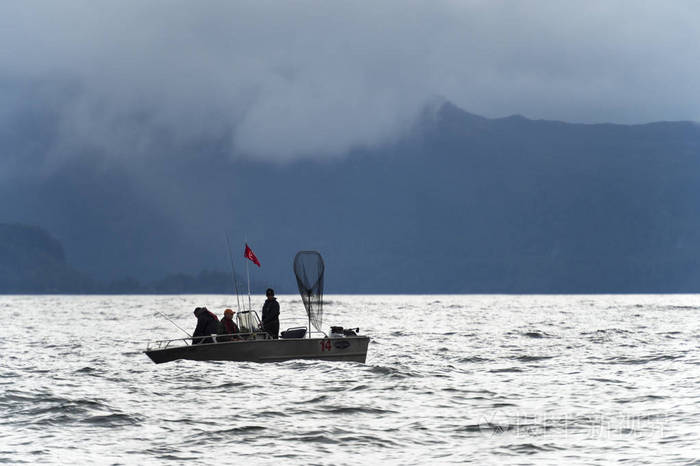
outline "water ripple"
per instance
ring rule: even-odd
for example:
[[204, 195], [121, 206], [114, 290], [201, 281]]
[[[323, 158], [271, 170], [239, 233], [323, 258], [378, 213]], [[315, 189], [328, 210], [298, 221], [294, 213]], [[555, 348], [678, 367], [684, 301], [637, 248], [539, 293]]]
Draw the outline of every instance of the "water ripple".
[[[205, 304], [217, 310], [232, 306], [229, 296], [0, 296], [0, 309], [12, 312], [13, 320], [0, 337], [0, 412], [0, 463], [158, 464], [165, 462], [205, 465], [220, 462], [263, 464], [594, 464], [625, 462], [632, 464], [691, 464], [700, 454], [700, 439], [697, 388], [700, 384], [698, 296], [334, 296], [327, 304], [323, 324], [359, 325], [372, 339], [367, 364], [301, 361], [267, 364], [181, 361], [154, 366], [142, 353], [145, 341], [175, 336], [179, 332], [156, 312], [164, 310], [182, 328], [193, 329], [192, 308]], [[304, 310], [296, 297], [281, 297], [282, 319], [304, 317]], [[33, 325], [34, 339], [25, 343], [20, 335]], [[35, 324], [44, 315], [52, 315], [50, 327]]]

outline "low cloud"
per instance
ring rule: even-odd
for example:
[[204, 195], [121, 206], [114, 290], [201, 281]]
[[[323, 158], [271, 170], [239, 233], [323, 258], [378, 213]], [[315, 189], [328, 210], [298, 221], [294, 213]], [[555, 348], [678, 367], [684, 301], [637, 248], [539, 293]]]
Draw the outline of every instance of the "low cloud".
[[201, 142], [219, 141], [232, 157], [282, 161], [303, 157], [341, 156], [352, 149], [389, 143], [405, 134], [425, 107], [440, 96], [472, 112], [494, 117], [518, 113], [530, 117], [572, 121], [637, 123], [658, 120], [700, 119], [700, 99], [696, 83], [700, 66], [695, 45], [700, 41], [700, 4], [693, 2], [597, 1], [574, 4], [563, 2], [445, 1], [389, 1], [379, 2], [164, 1], [95, 3], [90, 1], [2, 2], [0, 11], [0, 118], [4, 125], [30, 113], [39, 125], [53, 121], [46, 152], [53, 161], [77, 152], [96, 152], [118, 157], [143, 156], [159, 151], [163, 140], [175, 147], [196, 147]]

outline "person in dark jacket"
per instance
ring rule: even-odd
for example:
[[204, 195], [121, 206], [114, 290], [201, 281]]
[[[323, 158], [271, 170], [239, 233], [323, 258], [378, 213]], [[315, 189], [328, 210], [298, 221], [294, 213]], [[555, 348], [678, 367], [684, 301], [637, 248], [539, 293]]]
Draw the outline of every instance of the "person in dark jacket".
[[[233, 319], [234, 311], [230, 309], [225, 309], [223, 317], [218, 324], [217, 335], [234, 335], [239, 333], [239, 329], [237, 325]], [[217, 341], [221, 342], [226, 341], [230, 341], [234, 339], [238, 339], [238, 336], [218, 336]]]
[[274, 290], [268, 287], [266, 294], [267, 299], [263, 305], [262, 314], [262, 323], [263, 330], [272, 336], [272, 338], [277, 339], [279, 332], [279, 317], [280, 311], [279, 304], [274, 296]]
[[[194, 314], [197, 318], [197, 324], [192, 336], [193, 336], [192, 345], [196, 344], [213, 343], [213, 339], [207, 336], [217, 333], [218, 318], [205, 307], [199, 307], [194, 310]], [[208, 338], [200, 338], [202, 337], [206, 337]]]

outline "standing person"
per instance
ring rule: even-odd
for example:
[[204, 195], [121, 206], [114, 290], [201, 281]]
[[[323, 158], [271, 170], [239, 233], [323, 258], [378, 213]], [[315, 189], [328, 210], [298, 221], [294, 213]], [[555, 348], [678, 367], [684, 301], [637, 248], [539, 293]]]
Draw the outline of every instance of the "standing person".
[[279, 329], [279, 317], [280, 311], [279, 304], [274, 296], [274, 290], [268, 287], [266, 294], [267, 299], [263, 305], [262, 314], [262, 322], [263, 330], [269, 334], [275, 339], [278, 339]]
[[[227, 309], [224, 311], [224, 315], [218, 325], [217, 335], [230, 335], [239, 333], [239, 328], [233, 320], [234, 311], [231, 309]], [[217, 340], [221, 342], [226, 341], [230, 341], [234, 339], [238, 339], [238, 336], [227, 336], [225, 337], [217, 337]]]
[[[205, 307], [199, 307], [194, 310], [194, 314], [197, 318], [197, 324], [192, 336], [193, 336], [192, 345], [198, 344], [213, 343], [213, 339], [208, 337], [209, 335], [216, 334], [218, 325], [218, 318]], [[201, 338], [206, 337], [208, 338]]]

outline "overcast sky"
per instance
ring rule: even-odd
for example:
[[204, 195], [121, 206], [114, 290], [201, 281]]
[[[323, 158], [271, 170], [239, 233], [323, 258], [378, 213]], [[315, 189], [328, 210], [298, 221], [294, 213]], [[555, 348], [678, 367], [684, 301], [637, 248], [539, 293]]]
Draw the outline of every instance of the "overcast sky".
[[163, 133], [188, 148], [204, 141], [228, 140], [232, 156], [282, 160], [303, 156], [339, 156], [354, 147], [381, 144], [402, 136], [422, 109], [444, 98], [471, 112], [491, 117], [521, 114], [527, 117], [570, 121], [634, 123], [662, 120], [700, 120], [700, 1], [508, 1], [486, 0], [462, 1], [220, 1], [7, 1], [0, 2], [0, 122], [5, 125], [31, 108], [54, 116], [58, 123], [53, 150], [56, 154], [91, 148], [116, 155], [143, 154], [156, 150], [155, 143]]

